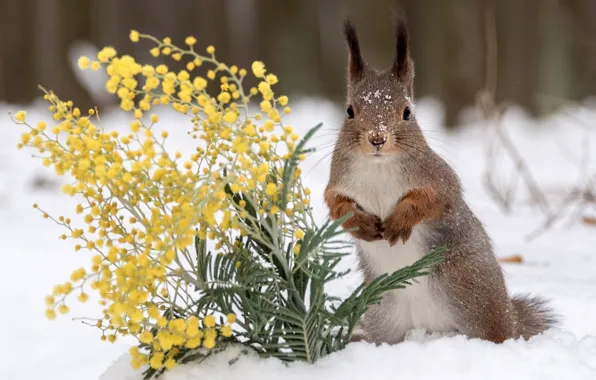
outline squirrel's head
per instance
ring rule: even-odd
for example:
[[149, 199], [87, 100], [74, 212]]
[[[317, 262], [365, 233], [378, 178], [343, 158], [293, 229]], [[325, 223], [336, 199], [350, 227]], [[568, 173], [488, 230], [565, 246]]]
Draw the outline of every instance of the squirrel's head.
[[356, 29], [347, 18], [344, 24], [344, 32], [349, 50], [348, 69], [348, 85], [346, 117], [342, 131], [344, 142], [351, 151], [380, 160], [390, 159], [404, 153], [408, 153], [419, 145], [421, 136], [413, 111], [413, 90], [414, 68], [409, 52], [408, 30], [403, 17], [399, 17], [396, 24], [395, 59], [390, 69], [379, 71], [368, 67], [361, 54]]

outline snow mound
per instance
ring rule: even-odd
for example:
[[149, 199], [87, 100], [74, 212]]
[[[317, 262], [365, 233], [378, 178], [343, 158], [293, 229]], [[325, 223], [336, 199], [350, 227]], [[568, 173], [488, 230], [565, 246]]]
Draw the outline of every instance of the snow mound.
[[[181, 365], [162, 375], [162, 380], [242, 379], [249, 380], [291, 380], [314, 379], [337, 380], [370, 378], [377, 379], [401, 379], [416, 380], [439, 379], [528, 380], [558, 379], [591, 380], [596, 379], [596, 337], [588, 336], [578, 340], [573, 334], [556, 330], [552, 330], [528, 340], [511, 340], [499, 345], [476, 339], [469, 339], [463, 336], [442, 337], [418, 331], [412, 332], [405, 342], [393, 346], [385, 345], [376, 347], [367, 343], [352, 343], [344, 350], [323, 359], [312, 365], [301, 363], [286, 365], [276, 359], [261, 359], [251, 352], [247, 352], [240, 346], [234, 346], [198, 364]], [[130, 357], [124, 354], [101, 376], [99, 380], [142, 380], [142, 374], [130, 368]]]

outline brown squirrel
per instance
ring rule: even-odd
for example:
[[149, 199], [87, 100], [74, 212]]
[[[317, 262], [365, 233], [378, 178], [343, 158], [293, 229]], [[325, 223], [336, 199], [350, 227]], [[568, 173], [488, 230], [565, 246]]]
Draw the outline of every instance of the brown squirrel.
[[416, 279], [411, 286], [387, 293], [378, 305], [371, 306], [361, 321], [362, 339], [378, 343], [396, 343], [402, 341], [409, 330], [422, 328], [430, 332], [457, 333], [498, 343], [510, 338], [522, 337], [526, 339], [555, 325], [558, 319], [542, 299], [521, 295], [509, 297], [502, 270], [495, 257], [490, 239], [483, 226], [463, 199], [461, 182], [454, 170], [428, 146], [412, 110], [414, 67], [409, 52], [408, 30], [403, 17], [399, 17], [396, 26], [396, 52], [392, 68], [382, 71], [371, 69], [362, 58], [355, 29], [349, 19], [344, 22], [344, 33], [349, 47], [347, 117], [342, 127], [332, 156], [330, 180], [325, 191], [325, 201], [329, 207], [331, 220], [353, 213], [343, 226], [347, 229], [357, 227], [351, 234], [355, 239], [360, 268], [367, 283], [384, 273], [391, 273], [420, 259], [433, 248], [446, 247], [444, 261], [432, 270], [430, 275]]

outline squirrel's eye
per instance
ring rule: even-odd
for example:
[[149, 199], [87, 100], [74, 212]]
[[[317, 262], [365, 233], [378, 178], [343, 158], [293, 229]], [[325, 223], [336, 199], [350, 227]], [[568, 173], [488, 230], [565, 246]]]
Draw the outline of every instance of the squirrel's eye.
[[403, 112], [403, 117], [402, 115], [403, 120], [409, 120], [410, 118], [411, 112], [409, 108], [410, 107], [406, 107]]
[[350, 119], [354, 118], [354, 111], [352, 106], [350, 104], [347, 109], [347, 114]]

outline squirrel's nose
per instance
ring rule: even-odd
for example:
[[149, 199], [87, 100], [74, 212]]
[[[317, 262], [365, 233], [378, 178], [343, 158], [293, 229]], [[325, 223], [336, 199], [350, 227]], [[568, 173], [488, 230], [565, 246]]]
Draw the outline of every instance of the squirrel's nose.
[[378, 148], [384, 145], [387, 140], [387, 134], [380, 131], [370, 131], [368, 135], [369, 142], [375, 147]]

